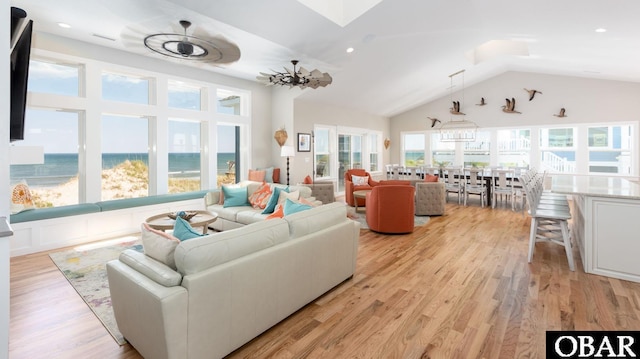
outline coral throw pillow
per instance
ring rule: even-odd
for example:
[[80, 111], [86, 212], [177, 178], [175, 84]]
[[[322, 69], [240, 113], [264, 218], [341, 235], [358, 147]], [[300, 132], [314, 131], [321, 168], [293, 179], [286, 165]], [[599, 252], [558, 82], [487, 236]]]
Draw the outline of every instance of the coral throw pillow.
[[303, 183], [304, 184], [312, 184], [313, 182], [310, 176], [311, 175], [308, 175], [304, 178]]
[[253, 170], [249, 169], [248, 180], [252, 181], [263, 182], [265, 181], [266, 170]]
[[10, 213], [15, 214], [27, 210], [32, 209], [36, 209], [32, 199], [29, 188], [25, 180], [13, 185], [11, 193], [11, 198]]
[[352, 181], [355, 186], [369, 185], [368, 184], [368, 182], [369, 176], [360, 176], [352, 175]]
[[280, 205], [277, 205], [274, 211], [270, 215], [265, 218], [267, 219], [278, 218], [282, 218], [284, 215], [284, 205], [282, 204], [278, 204]]
[[249, 201], [252, 207], [256, 209], [265, 209], [266, 206], [272, 193], [271, 188], [268, 183], [263, 183], [257, 190], [253, 192], [249, 198]]
[[424, 182], [438, 182], [438, 177], [434, 175], [426, 174], [424, 178]]

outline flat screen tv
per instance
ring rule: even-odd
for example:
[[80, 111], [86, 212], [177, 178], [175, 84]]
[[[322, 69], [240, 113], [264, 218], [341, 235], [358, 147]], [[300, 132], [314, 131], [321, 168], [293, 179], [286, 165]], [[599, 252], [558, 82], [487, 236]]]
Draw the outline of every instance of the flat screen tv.
[[33, 21], [29, 20], [20, 35], [11, 53], [10, 64], [10, 141], [24, 140], [25, 117], [27, 94], [27, 89], [31, 44]]

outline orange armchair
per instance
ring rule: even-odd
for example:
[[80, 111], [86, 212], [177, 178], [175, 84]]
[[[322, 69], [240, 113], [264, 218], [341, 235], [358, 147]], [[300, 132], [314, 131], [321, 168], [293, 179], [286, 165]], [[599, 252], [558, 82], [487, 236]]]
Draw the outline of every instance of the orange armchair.
[[409, 233], [413, 231], [414, 227], [415, 204], [414, 203], [415, 187], [408, 185], [381, 185], [373, 188], [371, 192], [367, 194], [366, 201], [368, 205], [366, 211], [366, 220], [370, 229], [377, 232], [386, 233]]
[[[345, 199], [346, 203], [350, 206], [355, 206], [353, 195], [353, 191], [364, 190], [371, 190], [374, 186], [378, 186], [379, 182], [373, 180], [370, 174], [363, 169], [351, 169], [344, 172], [345, 195]], [[365, 185], [354, 185], [352, 178], [353, 175], [361, 177], [368, 176], [368, 183]], [[358, 206], [365, 206], [365, 198], [361, 199], [358, 199]]]

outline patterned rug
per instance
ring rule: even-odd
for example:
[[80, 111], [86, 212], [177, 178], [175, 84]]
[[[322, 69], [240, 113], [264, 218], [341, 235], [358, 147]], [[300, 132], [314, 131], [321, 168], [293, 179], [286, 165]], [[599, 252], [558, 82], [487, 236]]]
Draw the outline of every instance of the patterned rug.
[[118, 239], [80, 246], [73, 249], [60, 252], [50, 253], [50, 258], [102, 323], [119, 345], [124, 345], [126, 342], [117, 327], [111, 303], [106, 270], [106, 263], [111, 260], [116, 259], [123, 250], [130, 248], [142, 251], [142, 246], [138, 236], [129, 236]]
[[[356, 221], [360, 223], [360, 228], [368, 230], [369, 229], [368, 225], [366, 221], [366, 214], [361, 212], [355, 213], [353, 209], [349, 206], [347, 210], [349, 214], [351, 219]], [[426, 225], [429, 221], [430, 217], [428, 216], [414, 216], [414, 227]]]

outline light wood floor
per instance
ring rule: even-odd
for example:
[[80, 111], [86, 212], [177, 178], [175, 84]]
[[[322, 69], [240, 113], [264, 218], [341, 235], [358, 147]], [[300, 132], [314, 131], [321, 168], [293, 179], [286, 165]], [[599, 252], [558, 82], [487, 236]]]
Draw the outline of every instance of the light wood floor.
[[[577, 272], [570, 272], [561, 246], [538, 243], [532, 265], [526, 262], [529, 219], [506, 208], [492, 210], [474, 205], [466, 207], [448, 203], [445, 216], [432, 218], [428, 224], [407, 235], [384, 235], [362, 230], [356, 275], [230, 355], [234, 358], [512, 358], [520, 357], [544, 358], [545, 330], [640, 330], [640, 284], [585, 274], [577, 250], [574, 246]], [[119, 347], [49, 259], [45, 253], [11, 259], [11, 299], [10, 358], [140, 358], [137, 352], [128, 345]]]

